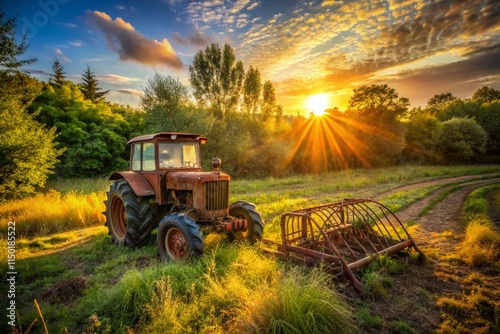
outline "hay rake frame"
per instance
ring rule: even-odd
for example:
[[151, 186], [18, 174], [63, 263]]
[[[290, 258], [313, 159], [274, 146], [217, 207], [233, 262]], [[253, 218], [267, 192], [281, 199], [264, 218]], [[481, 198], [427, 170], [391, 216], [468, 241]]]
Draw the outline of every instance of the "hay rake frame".
[[281, 243], [266, 239], [264, 244], [277, 246], [277, 249], [264, 248], [279, 257], [297, 259], [308, 263], [320, 261], [325, 261], [331, 265], [338, 276], [342, 275], [349, 279], [356, 291], [361, 293], [363, 289], [362, 285], [354, 274], [355, 270], [368, 264], [376, 257], [383, 254], [393, 254], [406, 250], [421, 253], [406, 229], [396, 215], [384, 205], [370, 199], [363, 198], [359, 199], [346, 199], [337, 203], [333, 203], [285, 213], [281, 215]]

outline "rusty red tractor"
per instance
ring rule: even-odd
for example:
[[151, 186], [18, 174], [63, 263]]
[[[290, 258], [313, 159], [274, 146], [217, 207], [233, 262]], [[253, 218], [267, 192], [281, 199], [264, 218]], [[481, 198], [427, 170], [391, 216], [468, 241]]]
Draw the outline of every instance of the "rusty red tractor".
[[141, 247], [150, 241], [153, 231], [157, 226], [157, 245], [161, 259], [169, 261], [195, 257], [203, 254], [204, 244], [203, 232], [226, 232], [230, 238], [236, 240], [248, 240], [251, 244], [262, 239], [264, 224], [261, 214], [251, 202], [239, 201], [229, 204], [229, 194], [230, 176], [219, 171], [221, 160], [215, 157], [212, 161], [213, 171], [203, 172], [201, 167], [200, 144], [207, 143], [207, 138], [201, 135], [171, 132], [163, 132], [133, 138], [127, 143], [131, 145], [130, 171], [114, 172], [109, 179], [113, 182], [107, 195], [105, 216], [108, 229], [114, 243], [134, 247]]

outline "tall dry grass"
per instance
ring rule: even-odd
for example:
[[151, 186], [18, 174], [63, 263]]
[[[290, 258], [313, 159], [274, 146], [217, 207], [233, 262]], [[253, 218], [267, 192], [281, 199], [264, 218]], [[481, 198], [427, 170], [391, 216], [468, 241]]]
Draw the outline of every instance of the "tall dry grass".
[[104, 223], [105, 219], [102, 213], [105, 209], [103, 202], [105, 199], [105, 193], [94, 193], [84, 194], [73, 192], [69, 192], [63, 195], [55, 190], [49, 190], [47, 193], [5, 203], [0, 206], [0, 230], [3, 234], [7, 232], [7, 225], [9, 221], [16, 221], [16, 233], [17, 237], [24, 237], [45, 236], [54, 233], [83, 228]]
[[459, 252], [460, 259], [471, 266], [485, 266], [497, 262], [500, 264], [500, 233], [494, 229], [493, 225], [489, 219], [482, 215], [476, 215], [468, 224], [465, 233], [465, 238]]

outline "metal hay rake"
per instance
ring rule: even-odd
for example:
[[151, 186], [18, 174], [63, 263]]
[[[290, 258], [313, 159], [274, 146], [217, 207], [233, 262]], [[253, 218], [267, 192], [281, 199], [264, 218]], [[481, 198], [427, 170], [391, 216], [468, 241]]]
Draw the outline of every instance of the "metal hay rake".
[[265, 240], [265, 243], [276, 245], [277, 249], [264, 249], [280, 257], [298, 259], [306, 262], [325, 261], [332, 265], [338, 275], [343, 275], [351, 281], [355, 289], [359, 292], [363, 292], [363, 286], [355, 276], [353, 271], [367, 264], [377, 256], [383, 254], [392, 254], [407, 250], [413, 250], [421, 254], [405, 227], [393, 212], [381, 203], [368, 199], [346, 199], [340, 202], [308, 208], [282, 214], [280, 226], [281, 230], [281, 243]]

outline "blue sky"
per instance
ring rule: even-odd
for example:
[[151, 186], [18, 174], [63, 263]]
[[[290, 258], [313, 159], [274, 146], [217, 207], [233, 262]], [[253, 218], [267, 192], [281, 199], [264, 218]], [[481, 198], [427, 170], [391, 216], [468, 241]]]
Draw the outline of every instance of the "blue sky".
[[396, 89], [400, 96], [408, 97], [413, 106], [423, 105], [435, 94], [450, 92], [459, 97], [470, 97], [475, 90], [485, 84], [500, 90], [500, 3], [493, 0], [464, 1], [372, 0], [361, 1], [313, 0], [307, 1], [233, 0], [195, 1], [172, 0], [120, 1], [99, 1], [55, 0], [21, 1], [4, 0], [0, 6], [8, 18], [17, 16], [18, 33], [28, 33], [29, 48], [25, 57], [36, 57], [38, 61], [24, 69], [45, 81], [56, 56], [62, 63], [68, 79], [79, 82], [87, 63], [95, 73], [103, 88], [112, 90], [107, 97], [114, 102], [137, 105], [143, 88], [155, 72], [175, 77], [188, 86], [188, 67], [196, 53], [211, 43], [229, 43], [246, 68], [250, 65], [258, 67], [262, 78], [271, 80], [276, 89], [278, 103], [283, 104], [286, 114], [306, 113], [306, 100], [317, 93], [329, 96], [329, 107], [345, 107], [352, 90], [362, 84], [385, 83]]

